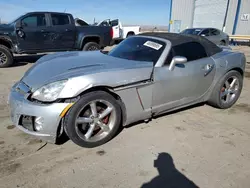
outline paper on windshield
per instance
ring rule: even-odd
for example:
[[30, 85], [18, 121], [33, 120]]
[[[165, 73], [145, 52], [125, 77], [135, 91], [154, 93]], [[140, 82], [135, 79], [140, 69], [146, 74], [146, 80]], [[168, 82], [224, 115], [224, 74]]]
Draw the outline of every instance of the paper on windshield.
[[157, 50], [159, 50], [163, 45], [160, 44], [152, 41], [148, 41], [143, 44], [143, 45], [154, 49]]

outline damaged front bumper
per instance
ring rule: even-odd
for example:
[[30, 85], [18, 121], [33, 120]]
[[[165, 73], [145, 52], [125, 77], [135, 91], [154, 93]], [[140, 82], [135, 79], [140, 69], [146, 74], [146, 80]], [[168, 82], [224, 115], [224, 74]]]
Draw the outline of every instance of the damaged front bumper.
[[32, 102], [27, 99], [27, 93], [16, 89], [16, 86], [14, 86], [11, 91], [8, 102], [10, 107], [11, 117], [13, 124], [21, 130], [26, 133], [37, 137], [41, 139], [55, 144], [58, 133], [58, 129], [60, 124], [61, 118], [62, 120], [61, 113], [71, 104], [67, 103], [63, 103], [41, 104]]

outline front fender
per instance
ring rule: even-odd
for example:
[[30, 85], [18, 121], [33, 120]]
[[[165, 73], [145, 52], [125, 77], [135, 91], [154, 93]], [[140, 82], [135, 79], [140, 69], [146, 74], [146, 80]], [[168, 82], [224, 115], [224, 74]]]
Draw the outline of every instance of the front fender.
[[59, 96], [59, 98], [72, 98], [76, 97], [85, 91], [91, 88], [96, 87], [103, 87], [103, 86], [111, 88], [117, 88], [122, 86], [123, 87], [127, 85], [136, 84], [146, 81], [150, 80], [150, 76], [152, 71], [152, 67], [144, 67], [146, 68], [134, 69], [116, 70], [91, 74], [76, 77], [70, 78], [64, 88], [61, 92]]
[[[11, 48], [12, 49], [13, 48], [13, 44], [11, 38], [9, 36], [1, 35], [0, 36], [0, 44], [2, 44], [1, 41], [4, 43], [7, 43]], [[4, 45], [4, 44], [3, 43], [3, 45]]]
[[[128, 80], [126, 81], [127, 85], [120, 85], [117, 81], [106, 83], [105, 79], [99, 82], [92, 82], [96, 79], [89, 77], [90, 78], [84, 77], [79, 77], [73, 80], [69, 80], [69, 81], [61, 93], [60, 98], [72, 98], [70, 97], [77, 98], [81, 95], [88, 92], [98, 90], [104, 90], [111, 94], [117, 98], [122, 110], [123, 119], [123, 126], [127, 125], [133, 122], [141, 120], [151, 118], [152, 93], [153, 95], [153, 82], [149, 80], [145, 81], [132, 82]], [[119, 74], [122, 75], [122, 73]]]

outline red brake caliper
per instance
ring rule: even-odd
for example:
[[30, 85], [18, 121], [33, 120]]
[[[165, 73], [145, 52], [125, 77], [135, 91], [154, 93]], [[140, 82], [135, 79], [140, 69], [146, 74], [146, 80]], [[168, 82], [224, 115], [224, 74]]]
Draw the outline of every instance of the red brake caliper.
[[[105, 124], [107, 124], [109, 121], [109, 115], [107, 115], [107, 116], [103, 118], [102, 122]], [[105, 110], [102, 109], [98, 112], [101, 113]]]
[[103, 119], [103, 123], [106, 124], [108, 123], [109, 119], [109, 115], [108, 115]]

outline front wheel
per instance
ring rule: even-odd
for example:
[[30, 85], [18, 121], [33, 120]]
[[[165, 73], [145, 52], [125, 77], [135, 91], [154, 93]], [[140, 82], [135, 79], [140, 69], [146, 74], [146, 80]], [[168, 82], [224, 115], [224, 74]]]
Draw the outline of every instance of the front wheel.
[[13, 64], [14, 60], [13, 61], [13, 56], [9, 49], [6, 46], [0, 45], [0, 68], [9, 67]]
[[112, 138], [113, 138], [119, 129], [121, 122], [121, 109], [115, 98], [109, 94], [103, 91], [94, 91], [96, 92], [91, 92], [84, 95], [81, 98], [76, 104], [74, 104], [67, 114], [65, 118], [65, 131], [70, 139], [76, 144], [82, 147], [90, 148], [99, 146], [107, 142]]
[[216, 85], [211, 96], [210, 101], [209, 99], [209, 104], [213, 106], [218, 108], [225, 109], [229, 108], [234, 105], [240, 96], [242, 90], [243, 84], [243, 78], [241, 74], [237, 71], [233, 70], [234, 71], [230, 71], [224, 75]]

